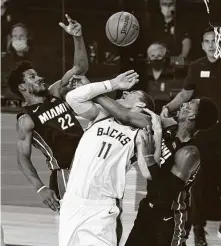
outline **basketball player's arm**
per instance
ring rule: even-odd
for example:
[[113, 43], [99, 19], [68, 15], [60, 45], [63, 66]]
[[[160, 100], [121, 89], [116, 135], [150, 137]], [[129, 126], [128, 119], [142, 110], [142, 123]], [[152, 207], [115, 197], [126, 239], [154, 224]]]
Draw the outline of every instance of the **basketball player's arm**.
[[188, 181], [190, 177], [200, 164], [200, 157], [198, 149], [194, 146], [185, 146], [176, 152], [174, 160], [175, 162], [170, 172], [169, 173], [161, 172], [159, 174], [153, 181], [155, 186], [158, 191], [159, 195], [158, 199], [155, 204], [161, 208], [159, 211], [163, 213], [167, 209], [171, 207], [173, 200], [177, 199], [178, 195], [183, 189], [185, 185]]
[[170, 112], [172, 112], [178, 109], [182, 106], [182, 104], [190, 100], [193, 95], [195, 88], [195, 82], [198, 77], [198, 75], [196, 79], [195, 69], [194, 68], [194, 64], [190, 64], [188, 71], [187, 77], [185, 79], [185, 83], [184, 87], [176, 96], [173, 100], [163, 107], [162, 111], [161, 112], [161, 116], [166, 117], [168, 117]]
[[69, 104], [76, 114], [91, 121], [97, 120], [104, 117], [108, 115], [108, 113], [103, 111], [101, 112], [100, 108], [90, 100], [99, 95], [107, 93], [116, 90], [127, 90], [131, 88], [135, 84], [138, 82], [138, 74], [134, 70], [130, 70], [126, 72], [119, 75], [115, 78], [110, 80], [105, 81], [86, 84], [71, 91], [67, 93], [66, 98], [66, 102]]
[[75, 21], [71, 20], [70, 16], [66, 16], [67, 19], [70, 25], [66, 26], [62, 23], [58, 24], [69, 34], [73, 37], [74, 45], [75, 48], [74, 57], [73, 67], [65, 73], [61, 80], [58, 81], [49, 87], [51, 93], [55, 96], [60, 97], [60, 96], [64, 97], [68, 91], [74, 89], [70, 87], [71, 83], [69, 83], [71, 78], [75, 75], [84, 75], [88, 70], [88, 59], [84, 41], [81, 28], [81, 25]]
[[139, 112], [133, 112], [130, 110], [119, 104], [119, 103], [112, 99], [106, 96], [103, 95], [95, 98], [94, 101], [101, 105], [103, 108], [116, 118], [120, 120], [122, 123], [131, 125], [132, 126], [139, 128], [144, 128], [148, 125], [150, 124], [150, 116], [147, 115]]
[[37, 192], [40, 188], [44, 187], [39, 193], [39, 194], [43, 201], [43, 203], [50, 207], [54, 211], [58, 210], [59, 206], [58, 199], [55, 194], [54, 191], [46, 187], [45, 187], [32, 163], [31, 159], [32, 147], [32, 133], [34, 126], [34, 124], [31, 118], [27, 114], [23, 114], [18, 120], [16, 128], [17, 128], [17, 159], [19, 167], [22, 172], [29, 182], [33, 185]]

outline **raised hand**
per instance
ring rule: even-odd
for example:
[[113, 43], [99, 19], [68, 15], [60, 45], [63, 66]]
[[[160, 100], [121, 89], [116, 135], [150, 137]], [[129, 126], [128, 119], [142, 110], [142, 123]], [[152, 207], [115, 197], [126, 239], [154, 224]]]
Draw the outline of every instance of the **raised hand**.
[[147, 108], [143, 108], [143, 112], [144, 111], [149, 114], [151, 115], [151, 119], [152, 125], [153, 130], [161, 130], [162, 128], [161, 124], [161, 120], [159, 116], [152, 111]]
[[82, 28], [80, 24], [76, 21], [72, 20], [67, 14], [65, 16], [69, 24], [66, 26], [64, 23], [60, 22], [59, 23], [59, 24], [65, 31], [66, 32], [71, 35], [74, 36], [81, 36], [82, 34]]
[[116, 84], [118, 90], [127, 90], [129, 89], [137, 83], [139, 82], [139, 76], [134, 70], [130, 70], [117, 76], [114, 80], [114, 81]]

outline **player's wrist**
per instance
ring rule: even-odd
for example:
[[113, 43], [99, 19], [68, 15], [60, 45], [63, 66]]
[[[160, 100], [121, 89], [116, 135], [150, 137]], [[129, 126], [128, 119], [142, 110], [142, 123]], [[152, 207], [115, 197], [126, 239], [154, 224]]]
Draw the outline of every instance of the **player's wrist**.
[[114, 79], [109, 80], [111, 85], [112, 90], [119, 90], [120, 88], [119, 83], [117, 79], [118, 78], [114, 78]]
[[147, 166], [151, 166], [156, 164], [155, 157], [154, 159], [154, 154], [148, 154], [144, 156], [145, 159], [147, 163]]
[[171, 111], [169, 105], [165, 105], [161, 108], [164, 110], [165, 108], [168, 112], [169, 114]]
[[38, 195], [43, 189], [48, 188], [44, 185], [42, 185], [37, 191]]

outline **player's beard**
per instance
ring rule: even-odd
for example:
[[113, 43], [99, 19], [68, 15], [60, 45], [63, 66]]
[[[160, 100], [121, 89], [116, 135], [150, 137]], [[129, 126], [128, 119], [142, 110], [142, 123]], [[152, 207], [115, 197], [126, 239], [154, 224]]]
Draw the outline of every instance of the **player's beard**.
[[46, 90], [34, 91], [33, 90], [33, 95], [40, 97], [45, 97], [49, 95], [49, 93], [48, 89], [44, 89]]

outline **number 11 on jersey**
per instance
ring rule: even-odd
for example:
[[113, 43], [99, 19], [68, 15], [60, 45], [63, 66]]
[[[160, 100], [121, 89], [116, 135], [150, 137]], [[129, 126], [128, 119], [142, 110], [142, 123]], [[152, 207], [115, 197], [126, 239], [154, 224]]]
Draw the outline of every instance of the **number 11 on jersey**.
[[[98, 155], [98, 157], [101, 157], [102, 154], [103, 158], [104, 160], [107, 156], [109, 152], [112, 145], [112, 144], [106, 142], [102, 142], [102, 146], [100, 151]], [[104, 156], [103, 154], [104, 151]]]

